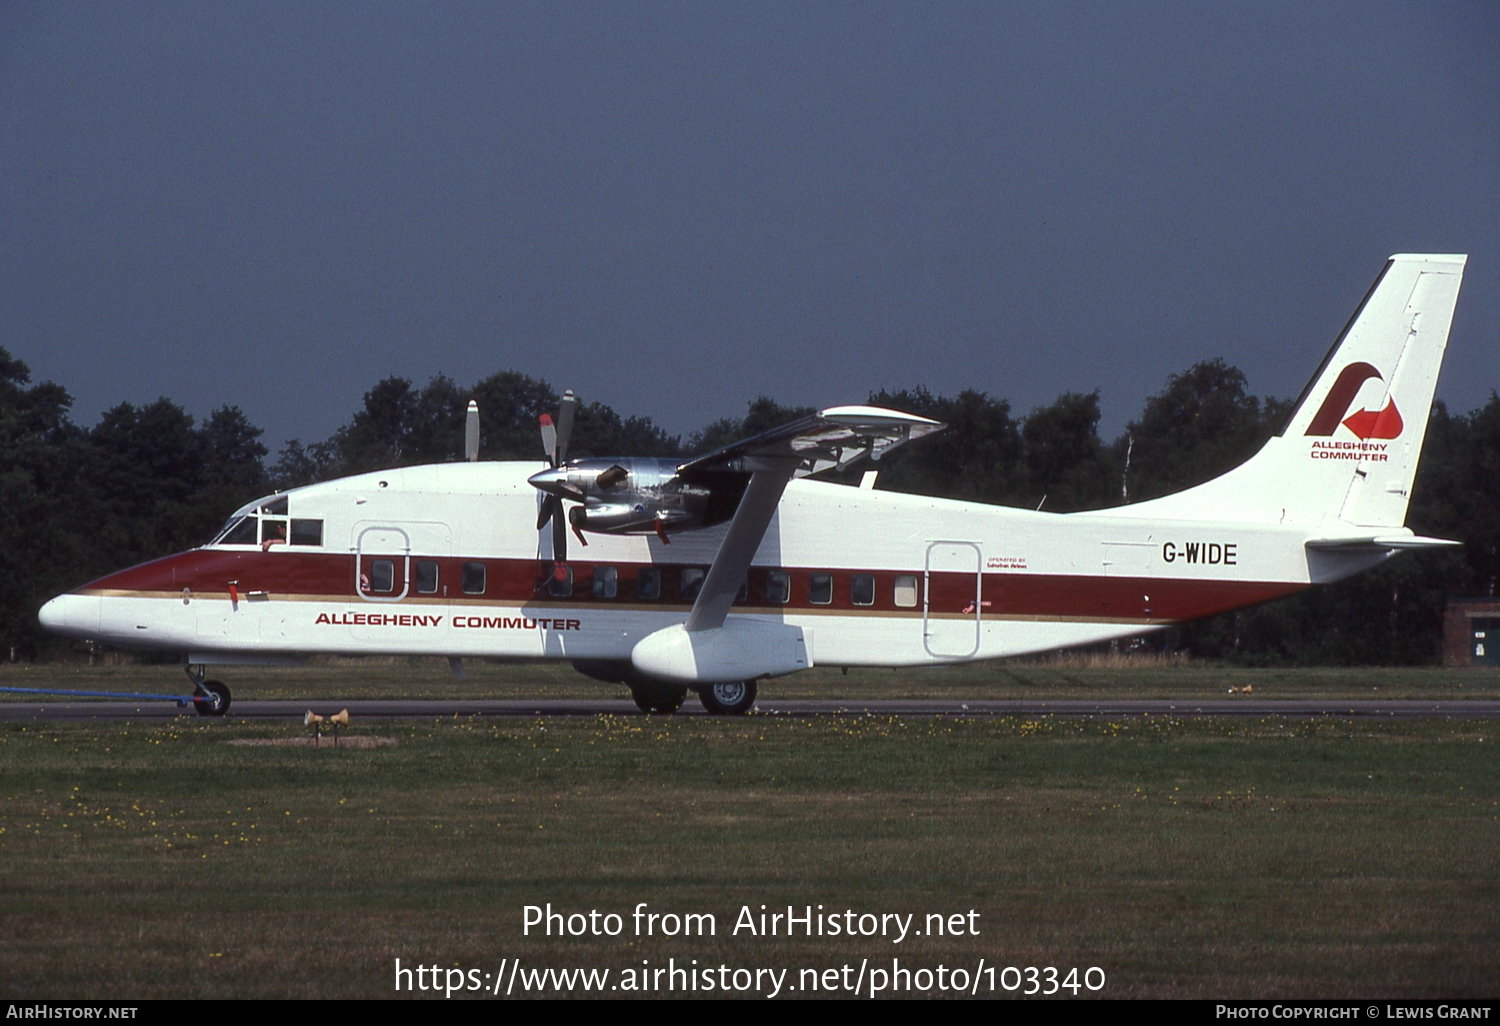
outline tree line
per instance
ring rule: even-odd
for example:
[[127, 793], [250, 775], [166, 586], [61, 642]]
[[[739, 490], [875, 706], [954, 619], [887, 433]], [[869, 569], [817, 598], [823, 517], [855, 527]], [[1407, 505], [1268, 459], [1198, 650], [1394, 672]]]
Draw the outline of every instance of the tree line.
[[[166, 397], [142, 406], [121, 402], [89, 429], [73, 424], [68, 391], [53, 382], [32, 383], [27, 366], [0, 348], [0, 642], [17, 658], [46, 657], [67, 647], [41, 633], [35, 613], [45, 599], [116, 569], [204, 543], [231, 511], [262, 494], [353, 473], [461, 458], [466, 404], [479, 402], [486, 459], [540, 459], [539, 414], [556, 412], [560, 396], [548, 383], [510, 370], [465, 387], [440, 374], [421, 387], [394, 375], [375, 384], [347, 424], [322, 441], [291, 440], [272, 461], [259, 429], [232, 405], [213, 411], [201, 424]], [[1101, 508], [1152, 498], [1211, 479], [1252, 455], [1288, 416], [1290, 402], [1251, 395], [1241, 371], [1215, 358], [1171, 375], [1117, 439], [1099, 437], [1099, 393], [1065, 393], [1048, 405], [1017, 416], [1006, 400], [969, 389], [949, 398], [920, 388], [873, 393], [868, 402], [942, 420], [950, 430], [892, 454], [880, 463], [880, 488], [1059, 512]], [[1463, 540], [1463, 550], [1404, 555], [1349, 581], [1154, 635], [1149, 643], [1247, 663], [1414, 664], [1438, 658], [1443, 607], [1448, 597], [1494, 595], [1500, 563], [1500, 398], [1493, 395], [1481, 409], [1460, 416], [1434, 405], [1407, 520], [1416, 533]], [[749, 403], [745, 416], [721, 418], [685, 438], [670, 435], [648, 417], [623, 417], [602, 402], [581, 403], [569, 455], [679, 456], [705, 452], [812, 412], [761, 397]]]

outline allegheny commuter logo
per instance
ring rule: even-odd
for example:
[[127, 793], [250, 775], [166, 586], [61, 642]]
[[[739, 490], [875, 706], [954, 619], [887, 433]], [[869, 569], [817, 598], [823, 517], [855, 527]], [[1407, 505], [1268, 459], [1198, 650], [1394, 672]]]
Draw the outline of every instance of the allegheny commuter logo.
[[[1331, 437], [1340, 423], [1363, 441], [1394, 439], [1401, 434], [1404, 424], [1393, 398], [1388, 396], [1385, 407], [1378, 411], [1362, 409], [1345, 416], [1362, 385], [1371, 378], [1384, 380], [1378, 370], [1367, 362], [1357, 362], [1344, 367], [1305, 433], [1309, 436]], [[1323, 447], [1315, 444], [1314, 449]]]

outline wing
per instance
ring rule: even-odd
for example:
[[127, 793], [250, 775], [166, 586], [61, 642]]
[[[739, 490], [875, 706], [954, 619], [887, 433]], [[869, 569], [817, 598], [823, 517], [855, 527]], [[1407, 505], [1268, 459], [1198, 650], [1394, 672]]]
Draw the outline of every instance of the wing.
[[837, 406], [730, 445], [680, 465], [678, 474], [686, 480], [717, 471], [754, 471], [760, 459], [794, 459], [799, 462], [793, 474], [798, 477], [849, 464], [867, 455], [876, 461], [899, 444], [944, 430], [945, 425], [933, 420], [888, 409], [866, 406]]
[[724, 475], [741, 482], [748, 472], [749, 480], [729, 528], [684, 626], [689, 633], [721, 628], [788, 482], [794, 477], [845, 466], [865, 456], [876, 460], [902, 443], [944, 430], [943, 423], [892, 410], [866, 406], [842, 406], [828, 409], [682, 464], [677, 470], [681, 479], [713, 486], [715, 476]]

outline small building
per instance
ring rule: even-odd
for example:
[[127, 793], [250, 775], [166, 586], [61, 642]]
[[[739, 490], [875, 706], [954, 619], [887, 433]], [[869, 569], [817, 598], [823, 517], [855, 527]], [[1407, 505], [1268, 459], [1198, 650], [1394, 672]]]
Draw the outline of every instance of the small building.
[[1445, 667], [1500, 666], [1500, 598], [1451, 599], [1445, 610], [1443, 630], [1442, 658]]

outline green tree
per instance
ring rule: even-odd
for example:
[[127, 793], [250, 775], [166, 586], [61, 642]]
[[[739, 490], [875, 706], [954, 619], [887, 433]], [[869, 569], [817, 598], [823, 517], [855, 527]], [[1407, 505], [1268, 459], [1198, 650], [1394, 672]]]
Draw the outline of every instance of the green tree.
[[793, 422], [817, 412], [814, 408], [784, 406], [763, 395], [751, 401], [743, 418], [720, 418], [689, 437], [686, 449], [692, 455], [703, 455], [751, 437]]
[[1008, 402], [992, 398], [982, 392], [967, 390], [952, 398], [933, 395], [924, 387], [896, 392], [881, 391], [870, 396], [869, 403], [942, 421], [948, 428], [944, 432], [899, 449], [880, 461], [880, 487], [892, 490], [1001, 504], [1024, 504], [1027, 494], [1020, 430], [1011, 416]]
[[[624, 418], [602, 403], [593, 402], [580, 405], [567, 454], [569, 458], [618, 456], [625, 457], [671, 457], [682, 454], [678, 437], [668, 435], [649, 418], [639, 416]], [[539, 433], [536, 444], [537, 456], [541, 451]]]
[[1130, 457], [1126, 481], [1131, 502], [1176, 492], [1214, 478], [1246, 460], [1257, 451], [1284, 420], [1289, 404], [1249, 396], [1244, 373], [1217, 358], [1196, 364], [1183, 373], [1170, 375], [1164, 390], [1148, 399], [1140, 419], [1128, 425], [1125, 436], [1115, 444], [1117, 457], [1123, 465], [1127, 449]]
[[336, 449], [331, 440], [304, 445], [300, 440], [294, 438], [285, 443], [268, 475], [273, 490], [282, 491], [338, 477], [340, 464]]
[[244, 504], [274, 489], [264, 462], [268, 451], [260, 439], [264, 432], [253, 425], [239, 408], [231, 406], [214, 410], [198, 430], [202, 463], [201, 486], [191, 502], [198, 514], [195, 534], [204, 541], [227, 515]]
[[[478, 403], [481, 423], [481, 458], [499, 460], [541, 460], [543, 455], [538, 418], [544, 413], [557, 418], [560, 396], [547, 382], [512, 371], [504, 371], [489, 376], [476, 383], [469, 392]], [[568, 456], [574, 455], [571, 441]]]
[[[361, 409], [326, 441], [306, 444], [294, 438], [283, 448], [271, 475], [276, 487], [288, 488], [341, 476], [394, 467], [455, 461], [463, 458], [466, 412], [470, 399], [478, 404], [481, 430], [480, 457], [486, 460], [542, 460], [541, 414], [557, 417], [561, 398], [547, 382], [508, 370], [487, 377], [465, 389], [443, 374], [432, 378], [425, 388], [416, 389], [409, 380], [395, 376], [384, 379], [364, 395]], [[601, 402], [580, 403], [567, 454], [568, 459], [591, 456], [670, 456], [680, 453], [679, 442], [646, 417], [623, 418]]]
[[[1473, 575], [1465, 591], [1470, 595], [1493, 597], [1500, 593], [1496, 583], [1500, 580], [1500, 398], [1493, 392], [1485, 405], [1468, 416], [1466, 424], [1469, 446], [1469, 458], [1450, 470], [1440, 490], [1434, 489], [1432, 495], [1424, 495], [1421, 471], [1413, 496], [1414, 506], [1420, 503], [1423, 522], [1439, 522], [1449, 532], [1448, 537], [1465, 537], [1467, 563]], [[1446, 520], [1437, 519], [1445, 512]]]
[[50, 382], [30, 385], [30, 368], [0, 348], [0, 646], [0, 659], [14, 650], [21, 656], [33, 656], [41, 636], [35, 613], [43, 601], [77, 582], [93, 565], [92, 534], [102, 513], [88, 487], [86, 451], [80, 431], [67, 419], [72, 400], [64, 389]]
[[1100, 508], [1118, 503], [1119, 472], [1111, 455], [1099, 438], [1097, 428], [1100, 417], [1099, 396], [1095, 393], [1065, 393], [1050, 405], [1033, 411], [1022, 423], [1021, 433], [1026, 479], [1025, 505], [1057, 512]]

